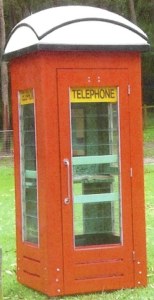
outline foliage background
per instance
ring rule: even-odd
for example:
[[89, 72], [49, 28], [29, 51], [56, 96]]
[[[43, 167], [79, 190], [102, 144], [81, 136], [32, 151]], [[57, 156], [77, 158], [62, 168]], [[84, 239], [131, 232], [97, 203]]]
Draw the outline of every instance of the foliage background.
[[[6, 41], [12, 28], [21, 20], [27, 16], [40, 10], [55, 6], [68, 5], [87, 5], [94, 6], [106, 9], [119, 14], [130, 20], [132, 19], [132, 15], [130, 9], [130, 2], [134, 3], [135, 12], [138, 26], [142, 28], [148, 35], [151, 46], [152, 51], [143, 55], [143, 91], [143, 102], [147, 104], [154, 105], [154, 71], [153, 73], [154, 65], [154, 0], [147, 0], [149, 1], [141, 0], [85, 0], [87, 1], [79, 0], [22, 0], [3, 0], [4, 11], [6, 30]], [[1, 96], [0, 97], [0, 129], [2, 129], [2, 105]], [[0, 94], [1, 95], [1, 90]]]

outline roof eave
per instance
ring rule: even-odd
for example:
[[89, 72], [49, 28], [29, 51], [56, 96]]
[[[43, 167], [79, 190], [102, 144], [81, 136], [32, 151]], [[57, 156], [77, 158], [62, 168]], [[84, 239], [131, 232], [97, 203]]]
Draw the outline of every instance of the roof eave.
[[150, 50], [150, 44], [146, 44], [132, 45], [131, 44], [127, 45], [81, 45], [61, 44], [47, 44], [39, 43], [12, 52], [3, 54], [3, 58], [5, 61], [9, 61], [13, 58], [18, 57], [29, 54], [34, 52], [43, 51], [98, 51], [107, 52], [105, 51], [112, 52], [116, 52], [118, 51], [123, 52], [121, 51], [128, 52], [145, 52]]

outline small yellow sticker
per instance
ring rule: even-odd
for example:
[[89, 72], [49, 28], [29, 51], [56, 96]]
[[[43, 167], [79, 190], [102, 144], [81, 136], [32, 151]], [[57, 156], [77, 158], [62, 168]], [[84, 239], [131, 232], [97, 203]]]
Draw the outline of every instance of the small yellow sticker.
[[117, 87], [78, 87], [76, 88], [70, 88], [70, 99], [71, 103], [77, 103], [88, 102], [86, 103], [95, 102], [109, 102], [116, 103], [118, 100], [118, 92]]
[[32, 89], [26, 89], [28, 90], [19, 91], [19, 97], [20, 105], [22, 105], [33, 104], [34, 102], [34, 90]]

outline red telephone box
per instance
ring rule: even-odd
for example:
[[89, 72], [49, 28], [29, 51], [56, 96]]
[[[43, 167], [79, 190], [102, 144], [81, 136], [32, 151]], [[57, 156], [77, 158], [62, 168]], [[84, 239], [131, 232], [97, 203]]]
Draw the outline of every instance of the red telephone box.
[[5, 57], [9, 60], [12, 89], [12, 101], [15, 161], [17, 252], [17, 275], [20, 282], [32, 288], [51, 296], [146, 286], [146, 257], [143, 168], [142, 133], [141, 78], [141, 65], [140, 52], [149, 48], [146, 36], [138, 27], [118, 15], [97, 8], [76, 6], [68, 6], [49, 9], [32, 15], [19, 23], [13, 30], [5, 50]]

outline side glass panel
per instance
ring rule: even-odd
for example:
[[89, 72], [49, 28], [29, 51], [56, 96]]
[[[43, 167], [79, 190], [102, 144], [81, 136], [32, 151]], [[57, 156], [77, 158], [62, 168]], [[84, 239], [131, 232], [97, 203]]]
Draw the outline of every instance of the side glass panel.
[[22, 207], [23, 241], [30, 242], [38, 245], [38, 211], [37, 190], [37, 176], [36, 159], [35, 126], [34, 100], [32, 96], [32, 92], [29, 92], [31, 96], [27, 96], [28, 100], [23, 101], [27, 91], [19, 93], [19, 109], [20, 131], [20, 154], [21, 176], [21, 187], [22, 203]]
[[74, 234], [75, 246], [84, 246], [110, 244], [116, 244], [121, 242], [121, 212], [120, 187], [119, 145], [118, 118], [118, 102], [117, 100], [110, 102], [103, 99], [105, 101], [101, 101], [91, 102], [71, 101], [71, 114], [72, 136], [72, 155], [73, 177], [73, 189], [74, 211]]

